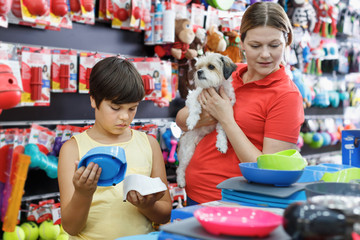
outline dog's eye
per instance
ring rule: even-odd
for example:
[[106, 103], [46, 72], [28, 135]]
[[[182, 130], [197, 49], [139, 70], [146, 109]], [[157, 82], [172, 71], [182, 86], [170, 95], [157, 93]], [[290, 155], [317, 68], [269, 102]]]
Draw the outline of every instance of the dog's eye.
[[211, 64], [209, 66], [208, 64], [208, 69], [213, 70], [215, 69], [215, 66]]

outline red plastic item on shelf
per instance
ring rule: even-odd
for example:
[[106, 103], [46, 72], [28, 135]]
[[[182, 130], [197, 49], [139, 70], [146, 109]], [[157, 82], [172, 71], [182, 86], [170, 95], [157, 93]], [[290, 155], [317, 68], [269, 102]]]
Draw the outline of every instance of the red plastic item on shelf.
[[66, 64], [61, 64], [60, 66], [59, 73], [60, 83], [60, 87], [61, 89], [65, 89], [69, 88], [70, 72], [70, 65]]
[[70, 10], [73, 12], [79, 12], [81, 8], [80, 4], [80, 0], [70, 0]]
[[27, 8], [30, 13], [30, 14], [34, 15], [41, 16], [48, 12], [49, 8], [48, 9], [47, 1], [45, 0], [23, 0], [23, 3]]
[[87, 12], [93, 11], [94, 7], [94, 1], [92, 0], [81, 0], [81, 3], [84, 8]]
[[86, 82], [86, 88], [89, 89], [89, 82], [90, 76], [92, 69], [93, 68], [86, 68], [85, 80]]
[[154, 79], [149, 75], [142, 75], [141, 78], [142, 76], [143, 84], [144, 84], [145, 94], [147, 95], [153, 92], [155, 88]]
[[35, 100], [34, 101], [42, 99], [41, 98], [42, 80], [42, 68], [40, 67], [31, 67], [31, 78], [30, 82], [31, 94], [31, 100]]
[[107, 0], [108, 10], [110, 13], [111, 14], [113, 14], [114, 10], [114, 9], [113, 5], [112, 0]]
[[12, 72], [12, 70], [9, 66], [4, 64], [0, 64], [0, 109], [8, 109], [14, 107], [20, 102], [21, 98], [21, 90], [15, 77]]
[[129, 14], [127, 10], [124, 8], [119, 8], [116, 13], [117, 13], [116, 16], [120, 21], [125, 21], [129, 18]]
[[11, 7], [12, 1], [13, 0], [4, 0], [0, 1], [0, 16], [4, 16], [7, 15], [7, 14], [9, 11]]
[[52, 0], [51, 3], [51, 12], [56, 15], [62, 17], [66, 15], [68, 11], [68, 6], [66, 2], [66, 0]]
[[137, 19], [141, 18], [141, 9], [137, 6], [133, 9], [133, 13], [132, 13], [135, 19]]
[[14, 16], [19, 17], [17, 18], [22, 18], [21, 5], [21, 0], [13, 0], [12, 7], [11, 5], [11, 10]]

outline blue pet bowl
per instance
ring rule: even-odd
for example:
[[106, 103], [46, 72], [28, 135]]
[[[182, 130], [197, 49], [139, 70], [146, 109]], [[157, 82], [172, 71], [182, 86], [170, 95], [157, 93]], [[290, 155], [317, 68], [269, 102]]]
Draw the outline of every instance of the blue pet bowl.
[[116, 185], [124, 179], [127, 167], [126, 157], [124, 149], [118, 146], [102, 146], [100, 147], [96, 147], [88, 151], [82, 158], [79, 163], [78, 168], [85, 166], [85, 167], [91, 162], [97, 163], [102, 170], [97, 186], [107, 186]]
[[250, 182], [273, 185], [278, 186], [289, 186], [294, 183], [300, 178], [304, 171], [305, 170], [276, 170], [262, 169], [258, 168], [257, 163], [240, 163], [239, 166], [244, 178], [249, 182]]

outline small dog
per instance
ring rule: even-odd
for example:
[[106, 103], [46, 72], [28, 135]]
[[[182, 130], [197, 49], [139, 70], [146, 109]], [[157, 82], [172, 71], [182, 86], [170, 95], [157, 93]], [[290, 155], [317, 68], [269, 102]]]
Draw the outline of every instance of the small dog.
[[185, 170], [193, 155], [196, 146], [203, 137], [214, 130], [216, 127], [217, 133], [217, 139], [216, 146], [219, 151], [226, 154], [228, 148], [226, 135], [220, 123], [212, 126], [206, 126], [194, 129], [195, 126], [200, 118], [200, 114], [202, 110], [198, 98], [203, 89], [214, 87], [218, 92], [220, 86], [224, 86], [224, 89], [227, 95], [231, 100], [233, 106], [235, 102], [235, 94], [232, 85], [232, 74], [236, 69], [237, 65], [228, 57], [218, 53], [208, 52], [198, 59], [195, 65], [196, 70], [194, 76], [195, 89], [188, 94], [186, 101], [186, 105], [189, 110], [189, 115], [186, 121], [187, 126], [189, 130], [182, 135], [179, 141], [179, 147], [178, 151], [179, 165], [176, 171], [177, 173], [177, 182], [179, 187], [185, 187]]

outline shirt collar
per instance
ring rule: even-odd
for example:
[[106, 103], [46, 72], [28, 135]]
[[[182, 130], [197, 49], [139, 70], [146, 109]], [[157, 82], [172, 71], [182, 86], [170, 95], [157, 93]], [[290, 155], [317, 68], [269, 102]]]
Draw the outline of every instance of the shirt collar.
[[[272, 83], [281, 79], [282, 79], [285, 73], [285, 67], [282, 65], [280, 65], [280, 69], [268, 75], [264, 78], [259, 80], [248, 83], [249, 84], [253, 83], [254, 84], [260, 86], [264, 86], [272, 84]], [[241, 86], [244, 85], [243, 79], [241, 77], [243, 73], [247, 71], [247, 65], [246, 65], [242, 67], [241, 66], [238, 72], [236, 74], [237, 78], [239, 81]]]

